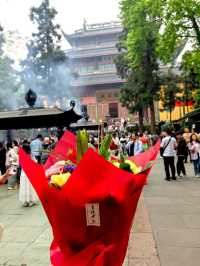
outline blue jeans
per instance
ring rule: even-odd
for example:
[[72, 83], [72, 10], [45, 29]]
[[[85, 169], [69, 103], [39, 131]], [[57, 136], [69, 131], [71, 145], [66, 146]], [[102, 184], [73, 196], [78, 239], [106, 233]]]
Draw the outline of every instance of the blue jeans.
[[200, 159], [196, 159], [198, 160], [193, 160], [193, 163], [195, 176], [200, 174]]

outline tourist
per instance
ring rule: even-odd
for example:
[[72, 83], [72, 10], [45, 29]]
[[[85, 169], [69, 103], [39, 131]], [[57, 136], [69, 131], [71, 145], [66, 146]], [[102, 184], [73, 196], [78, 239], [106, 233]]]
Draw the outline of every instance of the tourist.
[[51, 150], [51, 142], [49, 137], [44, 137], [43, 143], [42, 148], [43, 146], [41, 158], [41, 163], [44, 164], [45, 164], [46, 160], [47, 161], [49, 154]]
[[18, 154], [17, 154], [15, 149], [13, 148], [12, 143], [9, 143], [8, 141], [6, 148], [7, 146], [6, 157], [6, 169], [12, 169], [12, 170], [15, 174], [9, 177], [8, 180], [8, 190], [12, 190], [17, 188], [17, 172], [19, 165], [19, 161]]
[[6, 170], [6, 150], [2, 142], [0, 142], [0, 167], [1, 175], [5, 174]]
[[134, 134], [130, 136], [126, 146], [127, 153], [129, 157], [134, 156], [134, 149], [135, 135]]
[[177, 158], [178, 156], [177, 165], [177, 173], [179, 177], [186, 176], [186, 172], [184, 164], [184, 161], [186, 157], [188, 154], [188, 150], [186, 142], [181, 133], [178, 133], [176, 137], [177, 139]]
[[32, 141], [30, 145], [31, 151], [31, 156], [35, 158], [40, 165], [41, 162], [41, 158], [43, 146], [42, 145], [43, 143], [42, 142], [43, 138], [42, 135], [39, 134], [36, 138], [36, 139]]
[[[18, 155], [19, 149], [19, 144], [17, 140], [13, 140], [12, 142], [12, 146], [16, 154]], [[16, 176], [17, 181], [18, 185], [20, 181], [21, 169], [21, 168], [18, 164]]]
[[198, 138], [199, 138], [199, 134], [198, 133], [196, 130], [197, 129], [193, 127], [191, 131], [191, 134], [195, 134], [197, 137]]
[[[166, 178], [165, 180], [170, 181], [172, 178], [172, 180], [176, 180], [176, 174], [174, 160], [176, 152], [177, 144], [176, 139], [170, 135], [172, 134], [170, 130], [166, 130], [164, 134], [162, 135], [164, 136], [161, 143], [161, 148], [163, 149], [163, 153], [162, 155], [163, 157], [165, 170]], [[170, 173], [170, 168], [171, 170], [171, 176]]]
[[123, 155], [127, 154], [126, 147], [127, 142], [125, 134], [122, 134], [121, 138], [120, 139], [120, 147], [122, 154], [125, 154]]
[[[24, 207], [30, 207], [35, 206], [38, 200], [37, 196], [30, 182], [25, 174], [23, 170], [22, 170], [20, 178], [20, 182], [19, 199], [21, 203], [22, 203]], [[22, 147], [25, 152], [30, 155], [31, 155], [31, 153], [30, 144], [26, 143], [23, 143]]]
[[194, 173], [196, 177], [200, 177], [200, 160], [199, 156], [200, 144], [196, 134], [195, 133], [191, 135], [190, 140], [190, 144], [189, 142], [188, 147], [190, 152], [191, 158], [192, 163], [193, 161], [194, 169]]
[[147, 134], [140, 133], [140, 138], [139, 138], [142, 143], [143, 148], [143, 152], [144, 151], [148, 150], [149, 146], [149, 139]]
[[139, 134], [137, 134], [135, 135], [134, 150], [134, 156], [139, 154], [143, 152], [143, 144], [140, 139]]
[[119, 139], [116, 133], [114, 133], [112, 137], [110, 148], [110, 149], [113, 153], [113, 155], [117, 156], [119, 151], [119, 143], [120, 145]]
[[[183, 137], [187, 145], [189, 144], [191, 135], [189, 128], [185, 128], [184, 130]], [[188, 149], [188, 153], [186, 156], [185, 157], [185, 163], [187, 163], [188, 154], [190, 155], [190, 153]]]
[[15, 152], [18, 154], [19, 148], [19, 144], [17, 140], [13, 140], [12, 142], [12, 146]]

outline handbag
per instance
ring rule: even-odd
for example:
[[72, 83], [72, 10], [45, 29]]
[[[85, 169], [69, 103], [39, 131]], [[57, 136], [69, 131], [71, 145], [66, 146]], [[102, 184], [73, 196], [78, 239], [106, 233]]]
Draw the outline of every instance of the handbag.
[[169, 144], [172, 138], [171, 136], [166, 146], [165, 147], [161, 147], [160, 150], [160, 156], [163, 157], [164, 152], [167, 147]]

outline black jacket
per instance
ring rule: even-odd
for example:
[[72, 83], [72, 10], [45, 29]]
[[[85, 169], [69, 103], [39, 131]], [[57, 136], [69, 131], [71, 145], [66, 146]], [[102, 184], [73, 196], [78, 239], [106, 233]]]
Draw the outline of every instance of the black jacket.
[[178, 143], [177, 150], [177, 156], [181, 156], [180, 155], [184, 156], [188, 155], [188, 150], [186, 142], [183, 138], [182, 141], [181, 139]]

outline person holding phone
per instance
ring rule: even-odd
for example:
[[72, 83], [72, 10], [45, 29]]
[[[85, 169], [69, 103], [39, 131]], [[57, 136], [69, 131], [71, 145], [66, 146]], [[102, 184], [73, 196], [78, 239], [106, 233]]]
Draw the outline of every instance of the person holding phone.
[[14, 174], [16, 174], [10, 169], [8, 169], [5, 174], [1, 175], [0, 178], [0, 185], [4, 184], [8, 178]]
[[16, 188], [17, 184], [17, 170], [19, 166], [19, 159], [18, 155], [16, 151], [13, 147], [12, 143], [7, 143], [6, 162], [6, 169], [11, 169], [11, 170], [14, 174], [8, 178], [8, 190], [12, 190]]

